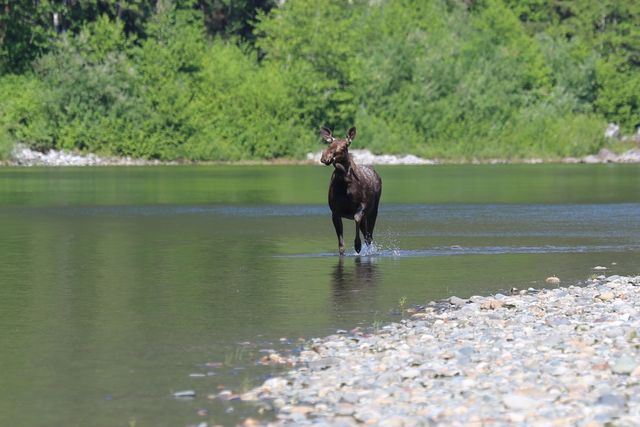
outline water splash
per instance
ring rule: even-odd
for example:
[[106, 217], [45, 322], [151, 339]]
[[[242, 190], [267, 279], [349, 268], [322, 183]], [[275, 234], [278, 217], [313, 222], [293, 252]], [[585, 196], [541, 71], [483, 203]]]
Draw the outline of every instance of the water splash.
[[375, 240], [369, 245], [363, 244], [360, 254], [354, 253], [348, 253], [349, 256], [374, 257], [381, 256], [386, 257], [393, 256], [400, 253], [398, 242], [397, 235], [383, 232], [379, 238]]
[[374, 256], [378, 254], [381, 250], [382, 249], [378, 247], [374, 241], [370, 245], [364, 244], [361, 251], [359, 255], [365, 257]]

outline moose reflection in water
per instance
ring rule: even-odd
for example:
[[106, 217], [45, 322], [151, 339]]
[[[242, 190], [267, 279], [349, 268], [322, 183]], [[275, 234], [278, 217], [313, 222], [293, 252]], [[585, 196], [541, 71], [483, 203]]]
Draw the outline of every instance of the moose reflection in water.
[[342, 218], [353, 219], [356, 224], [356, 235], [354, 245], [356, 253], [360, 254], [361, 246], [360, 232], [362, 232], [366, 244], [371, 245], [382, 188], [381, 178], [375, 170], [367, 166], [357, 165], [349, 153], [348, 148], [355, 137], [356, 127], [349, 128], [345, 139], [334, 138], [330, 129], [323, 127], [320, 130], [320, 134], [324, 141], [330, 145], [322, 153], [321, 162], [326, 165], [335, 165], [329, 188], [328, 201], [332, 214], [332, 218], [338, 239], [340, 256], [344, 254], [345, 250], [344, 243]]
[[353, 302], [353, 298], [361, 291], [369, 289], [375, 288], [379, 279], [379, 273], [374, 263], [374, 259], [369, 257], [355, 257], [353, 266], [345, 266], [345, 257], [340, 257], [332, 272], [332, 289], [336, 307], [341, 307], [348, 302]]

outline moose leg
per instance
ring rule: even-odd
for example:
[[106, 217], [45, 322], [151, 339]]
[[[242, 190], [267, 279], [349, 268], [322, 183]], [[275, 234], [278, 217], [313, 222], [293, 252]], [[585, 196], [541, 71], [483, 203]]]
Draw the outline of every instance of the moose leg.
[[371, 210], [368, 214], [366, 218], [366, 232], [364, 233], [366, 242], [368, 238], [367, 244], [370, 244], [372, 240], [373, 232], [375, 225], [377, 217], [378, 210], [379, 198], [378, 198], [373, 206]]
[[368, 232], [368, 219], [366, 215], [365, 215], [361, 221], [360, 224], [360, 230], [364, 238], [365, 243], [368, 247], [371, 244], [371, 240], [370, 236]]
[[339, 251], [340, 255], [344, 255], [345, 250], [343, 236], [343, 225], [341, 217], [339, 215], [333, 214], [332, 219], [333, 223], [338, 239], [339, 247]]
[[360, 253], [362, 246], [360, 236], [360, 231], [363, 226], [364, 214], [364, 210], [362, 204], [354, 215], [354, 219], [356, 223], [356, 236], [354, 244], [356, 253]]
[[355, 249], [356, 253], [360, 253], [362, 245], [361, 243], [360, 234], [360, 223], [358, 222], [356, 222], [356, 236], [354, 244]]

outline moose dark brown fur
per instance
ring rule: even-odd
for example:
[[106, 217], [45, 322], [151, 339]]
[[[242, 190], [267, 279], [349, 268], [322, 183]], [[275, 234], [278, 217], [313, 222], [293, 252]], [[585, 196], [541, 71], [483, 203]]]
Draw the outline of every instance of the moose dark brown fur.
[[353, 219], [356, 223], [356, 236], [354, 244], [356, 253], [360, 253], [362, 246], [359, 233], [362, 232], [366, 244], [371, 245], [382, 188], [381, 178], [373, 168], [356, 164], [347, 150], [356, 135], [356, 127], [350, 128], [345, 139], [334, 138], [330, 129], [323, 127], [320, 130], [320, 134], [324, 141], [329, 144], [322, 154], [321, 162], [326, 165], [334, 165], [334, 170], [330, 182], [328, 198], [329, 206], [332, 212], [332, 218], [338, 239], [340, 255], [343, 255], [345, 251], [343, 235], [343, 227], [342, 218]]

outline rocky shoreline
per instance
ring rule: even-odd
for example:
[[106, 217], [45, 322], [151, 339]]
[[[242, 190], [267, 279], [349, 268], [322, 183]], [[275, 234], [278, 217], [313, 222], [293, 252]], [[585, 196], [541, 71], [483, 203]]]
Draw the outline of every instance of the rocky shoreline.
[[127, 157], [104, 157], [91, 153], [83, 154], [61, 150], [50, 150], [44, 153], [33, 150], [26, 146], [22, 145], [17, 145], [12, 151], [10, 159], [5, 165], [12, 166], [27, 166], [25, 167], [40, 166], [65, 167], [66, 166], [138, 166], [155, 165], [176, 164], [176, 162], [168, 162]]
[[[589, 155], [580, 158], [574, 157], [567, 157], [557, 161], [548, 161], [538, 158], [533, 158], [516, 160], [496, 159], [485, 159], [481, 160], [475, 159], [467, 162], [443, 161], [421, 158], [414, 155], [406, 155], [402, 156], [390, 155], [376, 155], [367, 150], [350, 150], [350, 153], [358, 164], [391, 165], [425, 165], [448, 164], [508, 164], [513, 163], [532, 164], [553, 163], [576, 164], [580, 163], [589, 164], [614, 163], [640, 163], [640, 148], [633, 148], [626, 151], [621, 154], [617, 154], [611, 150], [603, 147], [597, 154]], [[307, 154], [307, 160], [316, 163], [320, 163], [321, 152]]]
[[266, 403], [275, 409], [276, 419], [270, 425], [318, 425], [345, 426], [368, 425], [403, 426], [442, 425], [463, 426], [525, 425], [640, 426], [640, 277], [599, 276], [576, 285], [536, 291], [512, 291], [512, 295], [477, 296], [466, 299], [454, 297], [438, 304], [432, 303], [402, 322], [388, 325], [372, 333], [355, 331], [312, 340], [300, 353], [287, 361], [299, 367], [283, 377], [274, 377], [242, 396], [243, 400]]
[[[402, 156], [392, 155], [374, 155], [371, 151], [364, 149], [350, 149], [349, 152], [356, 163], [361, 164], [390, 165], [429, 165], [438, 164], [439, 162], [435, 160], [421, 158], [411, 154]], [[307, 160], [314, 163], [320, 164], [320, 159], [323, 151], [319, 151], [319, 152], [307, 154]]]
[[[8, 161], [0, 163], [0, 165], [29, 167], [38, 166], [56, 167], [103, 166], [137, 166], [191, 164], [191, 162], [184, 162], [151, 160], [127, 157], [104, 157], [91, 153], [79, 153], [62, 150], [51, 150], [46, 153], [35, 151], [23, 145], [19, 145], [14, 148]], [[411, 154], [402, 156], [390, 155], [376, 155], [367, 150], [349, 150], [355, 161], [360, 164], [389, 165], [425, 165], [465, 163], [478, 164], [495, 164], [518, 163], [532, 164], [545, 163], [543, 159], [526, 159], [514, 161], [501, 159], [473, 160], [469, 162], [451, 162], [420, 158]], [[621, 154], [617, 154], [607, 149], [602, 149], [599, 153], [581, 158], [564, 158], [559, 163], [584, 163], [588, 164], [605, 163], [640, 163], [640, 148], [633, 148]], [[283, 160], [269, 161], [239, 162], [239, 164], [276, 164], [289, 163], [293, 164], [306, 163], [320, 164], [321, 151], [316, 153], [308, 153], [306, 161], [293, 161]], [[198, 162], [206, 165], [213, 162]]]

